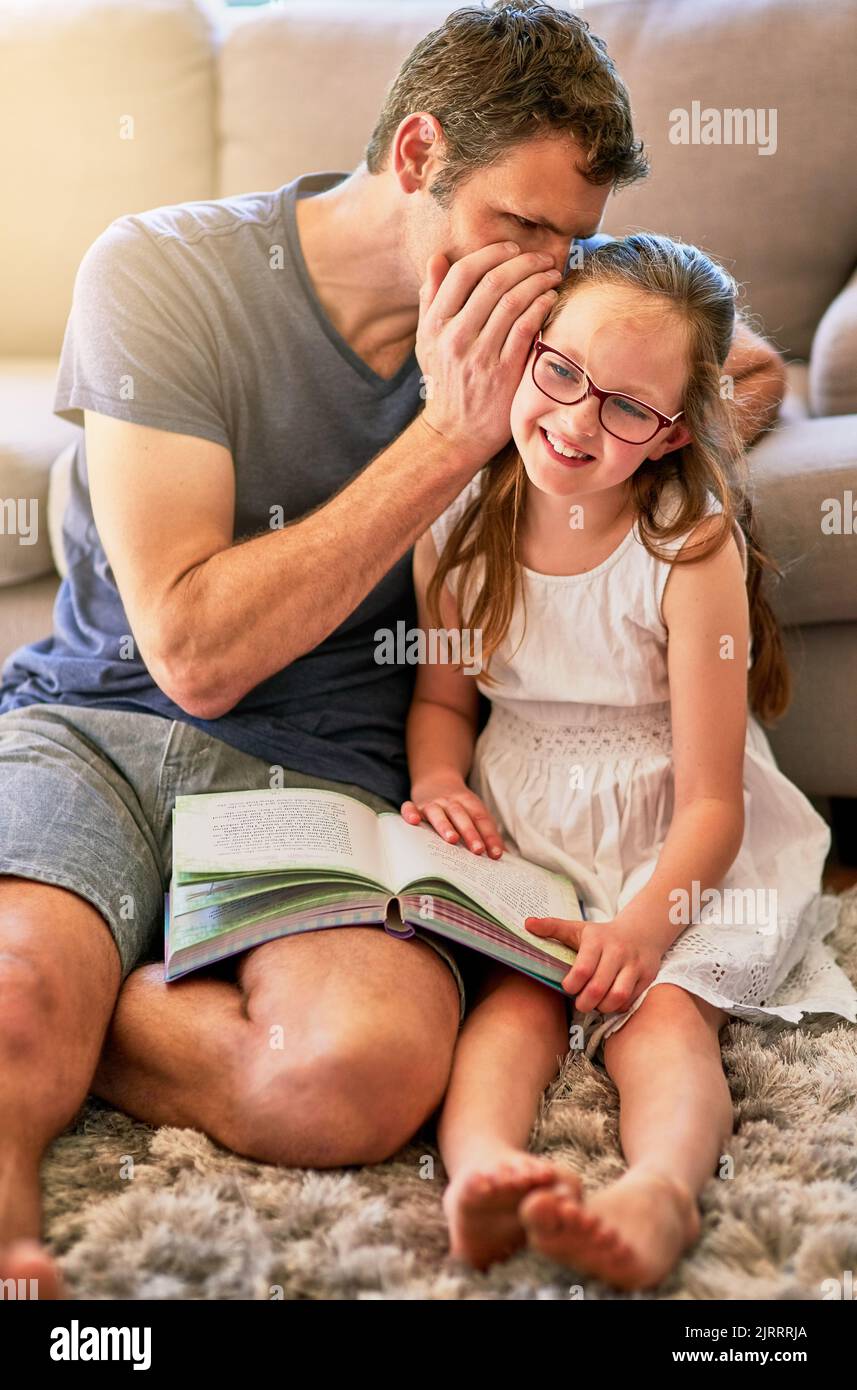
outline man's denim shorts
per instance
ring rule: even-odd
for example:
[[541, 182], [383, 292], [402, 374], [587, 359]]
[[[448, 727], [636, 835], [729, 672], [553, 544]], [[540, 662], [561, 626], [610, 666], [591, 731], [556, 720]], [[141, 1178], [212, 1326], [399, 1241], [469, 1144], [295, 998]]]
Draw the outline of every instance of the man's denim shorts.
[[[0, 872], [67, 888], [92, 903], [106, 919], [119, 951], [123, 980], [137, 964], [163, 958], [164, 891], [169, 885], [172, 855], [172, 810], [176, 796], [269, 787], [271, 768], [267, 761], [247, 754], [185, 722], [151, 714], [55, 704], [35, 704], [0, 715]], [[400, 810], [379, 796], [355, 786], [285, 770], [283, 785], [339, 791], [353, 796], [379, 811]], [[449, 964], [459, 990], [461, 1023], [465, 1010], [465, 988], [454, 947], [424, 931], [415, 932]]]

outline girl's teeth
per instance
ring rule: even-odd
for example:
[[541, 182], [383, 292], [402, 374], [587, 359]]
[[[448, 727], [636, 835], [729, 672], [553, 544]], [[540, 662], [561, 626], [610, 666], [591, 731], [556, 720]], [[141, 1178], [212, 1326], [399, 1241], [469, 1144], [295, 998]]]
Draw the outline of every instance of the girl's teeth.
[[546, 431], [545, 432], [547, 437], [552, 447], [559, 453], [566, 457], [583, 459], [591, 456], [578, 450], [570, 448]]

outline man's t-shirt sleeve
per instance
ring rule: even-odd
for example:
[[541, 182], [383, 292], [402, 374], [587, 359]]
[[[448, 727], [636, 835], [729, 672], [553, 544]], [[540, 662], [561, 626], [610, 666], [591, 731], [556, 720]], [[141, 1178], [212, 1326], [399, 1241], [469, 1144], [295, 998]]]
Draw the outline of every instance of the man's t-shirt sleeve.
[[206, 312], [204, 275], [194, 260], [195, 248], [175, 239], [169, 245], [154, 237], [131, 215], [113, 222], [88, 249], [79, 267], [61, 354], [54, 404], [54, 413], [82, 426], [84, 409], [132, 422], [230, 445], [220, 393], [215, 324]]

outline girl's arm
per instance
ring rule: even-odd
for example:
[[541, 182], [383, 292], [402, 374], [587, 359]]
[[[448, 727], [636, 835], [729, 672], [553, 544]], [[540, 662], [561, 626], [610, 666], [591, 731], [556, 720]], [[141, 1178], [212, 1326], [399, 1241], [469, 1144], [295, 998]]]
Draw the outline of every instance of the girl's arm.
[[[465, 785], [474, 753], [478, 715], [478, 693], [474, 676], [445, 663], [420, 664], [407, 723], [407, 749], [411, 783], [411, 799], [402, 805], [403, 818], [417, 825], [424, 818], [451, 844], [463, 838], [469, 850], [480, 854], [485, 846], [493, 857], [499, 857], [504, 847], [494, 822], [478, 797]], [[431, 625], [426, 603], [426, 590], [439, 558], [430, 530], [423, 534], [414, 547], [413, 579], [417, 601], [419, 626], [427, 633]], [[460, 618], [452, 595], [445, 584], [440, 601], [442, 627], [450, 631], [460, 630]]]
[[[747, 719], [748, 602], [742, 563], [734, 536], [717, 553], [698, 562], [674, 564], [665, 588], [662, 610], [669, 634], [668, 661], [673, 741], [675, 801], [671, 825], [652, 877], [616, 920], [633, 921], [665, 952], [682, 930], [679, 890], [691, 899], [694, 881], [700, 894], [721, 881], [739, 852], [744, 830], [743, 775]], [[713, 518], [698, 527], [693, 539], [701, 538], [718, 524]]]

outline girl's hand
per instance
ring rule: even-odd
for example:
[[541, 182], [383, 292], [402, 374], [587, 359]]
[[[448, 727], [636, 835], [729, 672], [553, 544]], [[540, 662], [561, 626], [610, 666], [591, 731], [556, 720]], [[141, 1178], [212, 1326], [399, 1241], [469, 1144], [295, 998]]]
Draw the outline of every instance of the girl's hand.
[[482, 854], [486, 848], [492, 858], [500, 858], [504, 847], [494, 820], [480, 799], [470, 790], [462, 779], [450, 777], [437, 779], [412, 787], [412, 799], [402, 803], [401, 814], [408, 823], [416, 825], [425, 819], [448, 843], [456, 843], [462, 836], [468, 849], [475, 854]]
[[639, 923], [624, 922], [619, 918], [606, 922], [587, 922], [533, 917], [525, 919], [525, 929], [544, 938], [554, 939], [576, 950], [577, 958], [562, 984], [563, 989], [575, 997], [575, 1007], [584, 1013], [596, 1008], [603, 1013], [624, 1012], [656, 976], [662, 959], [661, 952]]

